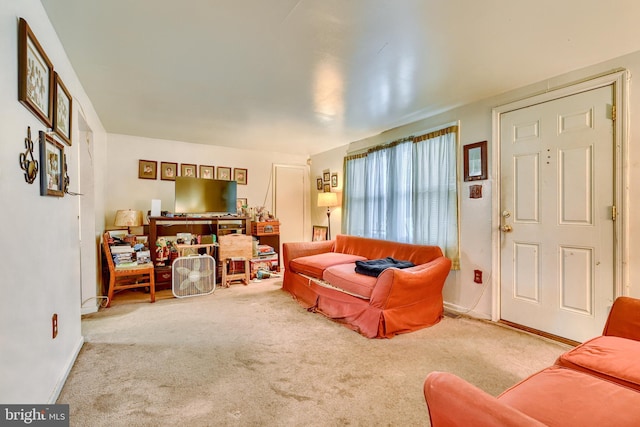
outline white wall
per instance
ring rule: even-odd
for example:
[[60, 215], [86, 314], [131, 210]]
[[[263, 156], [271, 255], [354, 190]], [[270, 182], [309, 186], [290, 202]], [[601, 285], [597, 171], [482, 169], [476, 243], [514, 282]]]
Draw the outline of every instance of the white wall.
[[[267, 151], [253, 151], [183, 142], [138, 137], [116, 134], [108, 134], [108, 151], [107, 194], [105, 210], [105, 220], [108, 225], [113, 223], [117, 209], [131, 209], [140, 210], [145, 213], [151, 209], [151, 199], [161, 199], [161, 209], [173, 212], [174, 206], [174, 182], [160, 180], [159, 168], [162, 161], [178, 163], [178, 169], [181, 163], [245, 168], [247, 169], [247, 185], [238, 185], [237, 197], [247, 198], [249, 207], [265, 206], [272, 212], [272, 183], [271, 176], [273, 163], [281, 164], [306, 165], [306, 156]], [[138, 179], [138, 163], [139, 159], [158, 161], [158, 179], [154, 180]]]
[[[0, 291], [0, 403], [53, 403], [83, 342], [80, 324], [80, 276], [78, 230], [78, 198], [67, 196], [60, 198], [39, 196], [39, 178], [31, 185], [27, 183], [19, 166], [19, 154], [25, 150], [24, 140], [30, 125], [37, 159], [39, 146], [37, 140], [38, 130], [45, 130], [44, 125], [17, 100], [17, 49], [18, 19], [22, 17], [26, 19], [74, 99], [73, 132], [77, 135], [78, 110], [83, 110], [88, 123], [95, 135], [95, 144], [104, 145], [106, 134], [89, 100], [75, 74], [39, 0], [3, 0], [0, 10], [0, 164], [0, 192], [2, 203], [0, 214], [3, 242], [0, 246]], [[78, 191], [78, 144], [66, 148], [72, 191]], [[58, 313], [59, 331], [57, 339], [52, 339], [51, 317], [54, 313]], [[97, 158], [96, 163], [105, 161]]]
[[[460, 146], [486, 140], [489, 142], [489, 168], [491, 172], [492, 128], [492, 111], [495, 107], [620, 68], [628, 69], [631, 75], [640, 74], [640, 51], [632, 54], [540, 82], [497, 96], [467, 105], [387, 131], [383, 133], [319, 155], [312, 156], [312, 185], [315, 189], [314, 175], [326, 168], [341, 164], [345, 153], [380, 144], [460, 120]], [[460, 311], [468, 311], [477, 317], [490, 318], [492, 311], [492, 295], [491, 282], [493, 274], [492, 267], [492, 194], [495, 183], [491, 176], [488, 180], [474, 183], [482, 185], [483, 199], [469, 199], [469, 183], [460, 182], [460, 203], [461, 271], [452, 271], [447, 280], [443, 293], [446, 305]], [[627, 205], [618, 207], [622, 209], [622, 220], [628, 221], [629, 235], [623, 237], [627, 250], [627, 259], [623, 260], [628, 273], [624, 286], [624, 294], [640, 298], [640, 264], [630, 261], [640, 258], [640, 216], [634, 214], [640, 207], [640, 154], [639, 149], [640, 121], [634, 120], [634, 112], [640, 110], [640, 93], [631, 89], [629, 99], [630, 108], [628, 154], [623, 166], [629, 185], [625, 193]], [[473, 282], [473, 269], [483, 270], [484, 287]], [[320, 215], [319, 210], [315, 214], [316, 219]]]
[[[332, 150], [312, 156], [310, 168], [311, 200], [311, 225], [327, 226], [327, 221], [326, 208], [321, 208], [317, 207], [317, 194], [324, 190], [317, 190], [316, 181], [317, 178], [323, 178], [323, 174], [324, 170], [329, 170], [331, 174], [338, 173], [338, 187], [331, 187], [331, 191], [337, 193], [338, 199], [340, 206], [331, 209], [331, 213], [330, 217], [331, 223], [331, 233], [332, 237], [341, 232], [342, 200], [342, 191], [344, 183], [343, 164], [343, 160], [347, 153], [348, 146], [343, 146]], [[305, 235], [311, 240], [312, 230], [310, 229]]]

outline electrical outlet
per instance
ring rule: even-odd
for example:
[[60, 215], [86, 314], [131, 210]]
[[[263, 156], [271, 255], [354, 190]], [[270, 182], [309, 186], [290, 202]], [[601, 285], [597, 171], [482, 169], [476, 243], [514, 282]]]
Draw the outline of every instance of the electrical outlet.
[[482, 278], [482, 271], [480, 270], [474, 270], [474, 282], [480, 284], [482, 284], [483, 283]]
[[57, 337], [58, 331], [58, 317], [57, 313], [54, 313], [52, 317], [52, 339], [54, 339]]

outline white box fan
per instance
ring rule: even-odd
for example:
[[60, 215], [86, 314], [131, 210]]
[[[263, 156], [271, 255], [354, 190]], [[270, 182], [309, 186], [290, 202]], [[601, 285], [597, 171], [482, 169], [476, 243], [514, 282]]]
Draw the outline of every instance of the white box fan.
[[207, 295], [214, 292], [216, 285], [216, 263], [213, 257], [206, 255], [199, 255], [195, 256], [188, 256], [176, 258], [172, 265], [172, 291], [175, 297], [179, 298], [203, 295]]

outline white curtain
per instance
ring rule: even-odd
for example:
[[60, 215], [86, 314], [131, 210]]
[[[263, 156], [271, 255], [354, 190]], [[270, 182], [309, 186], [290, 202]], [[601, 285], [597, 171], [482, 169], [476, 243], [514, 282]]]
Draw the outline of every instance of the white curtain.
[[400, 141], [370, 150], [367, 154], [345, 158], [345, 179], [343, 220], [344, 232], [348, 234], [394, 241], [440, 246], [446, 256], [453, 260], [454, 269], [458, 267], [459, 259], [458, 234], [456, 152], [456, 132], [446, 131]]

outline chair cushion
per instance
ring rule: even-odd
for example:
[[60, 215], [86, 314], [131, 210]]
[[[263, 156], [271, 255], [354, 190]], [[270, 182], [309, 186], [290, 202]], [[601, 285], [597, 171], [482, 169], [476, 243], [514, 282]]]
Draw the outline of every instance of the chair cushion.
[[334, 287], [339, 289], [349, 294], [365, 299], [370, 299], [373, 290], [377, 282], [377, 278], [365, 275], [355, 273], [356, 263], [350, 263], [331, 266], [326, 269], [323, 274], [323, 280], [330, 283]]
[[325, 253], [301, 257], [291, 260], [289, 264], [290, 269], [294, 272], [308, 275], [315, 278], [322, 279], [324, 270], [330, 266], [353, 263], [359, 260], [367, 260], [363, 256], [332, 252]]
[[585, 373], [558, 366], [552, 366], [532, 375], [501, 394], [498, 400], [549, 426], [577, 427], [588, 426], [637, 426], [640, 419], [640, 394], [636, 391]]
[[560, 356], [557, 361], [558, 365], [585, 372], [640, 390], [640, 364], [638, 364], [638, 355], [640, 355], [640, 342], [634, 340], [612, 336], [599, 336], [584, 343]]

